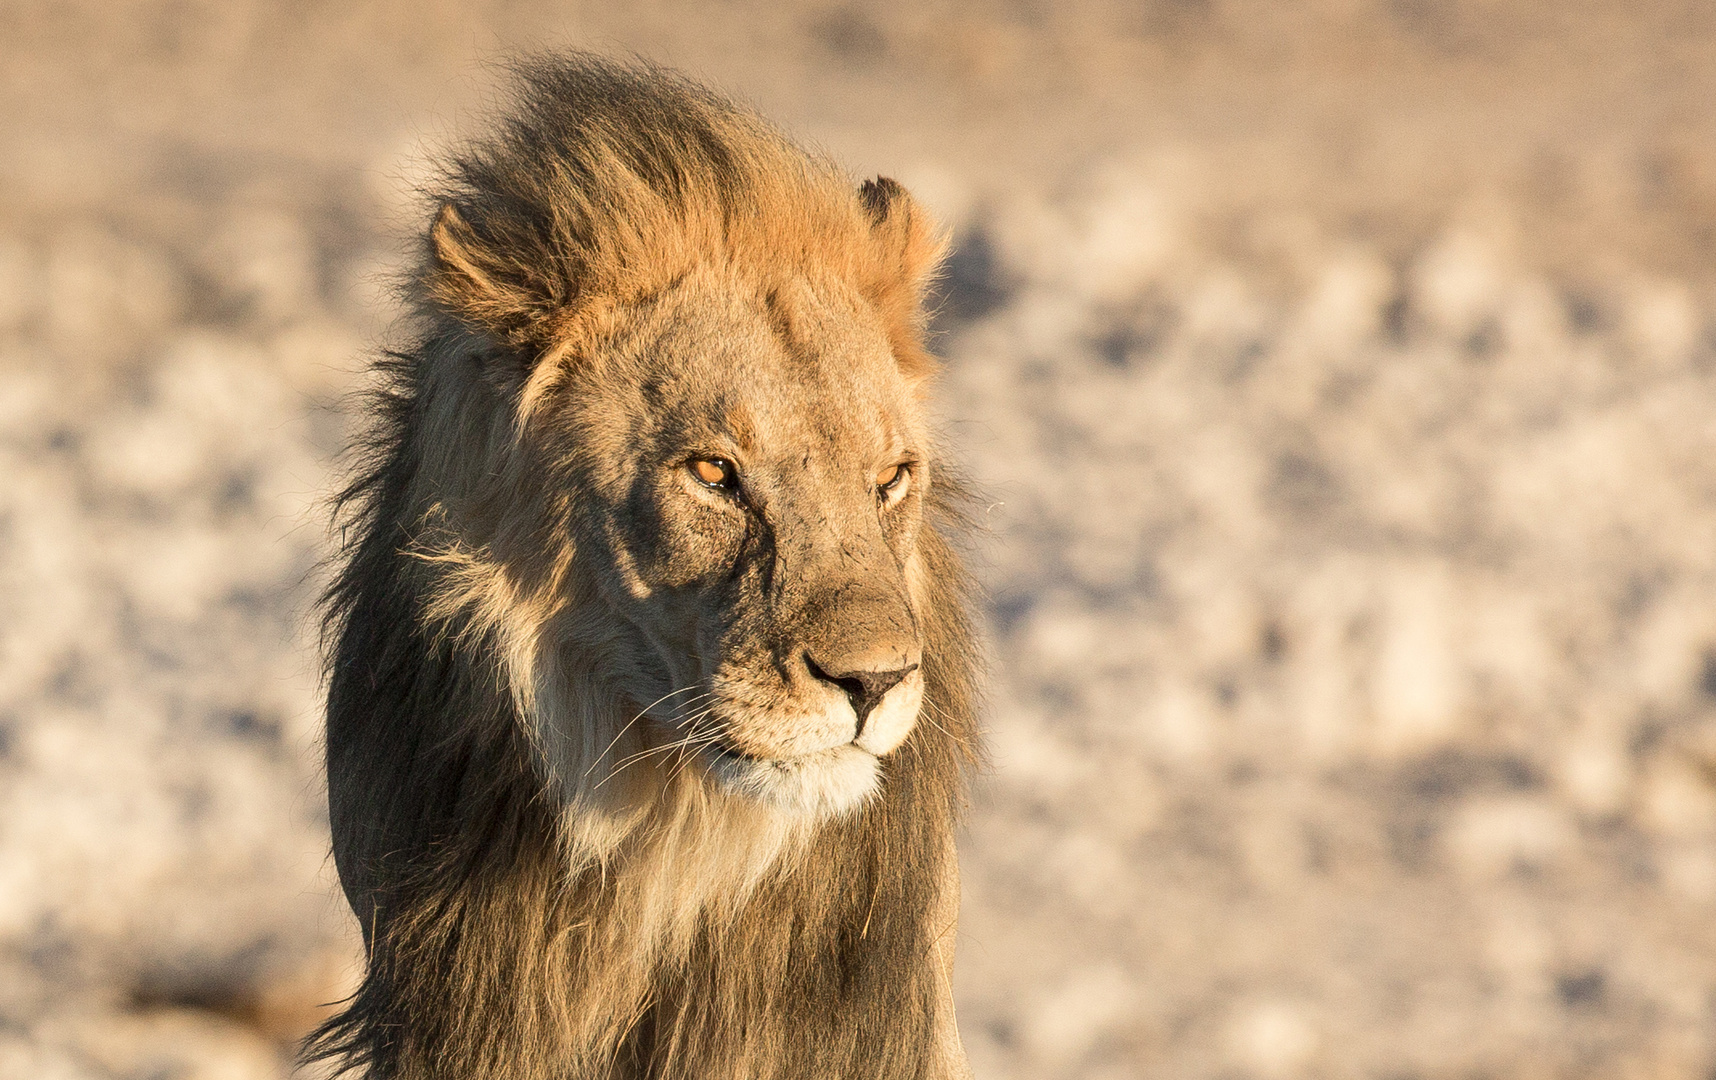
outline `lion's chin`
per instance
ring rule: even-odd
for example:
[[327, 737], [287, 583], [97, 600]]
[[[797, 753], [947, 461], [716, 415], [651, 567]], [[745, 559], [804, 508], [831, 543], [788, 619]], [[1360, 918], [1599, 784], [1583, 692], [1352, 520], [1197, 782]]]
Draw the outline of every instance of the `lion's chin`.
[[753, 758], [718, 749], [707, 755], [711, 773], [724, 789], [787, 812], [818, 819], [842, 814], [862, 804], [876, 793], [879, 783], [879, 763], [875, 756], [855, 745], [847, 744], [784, 760]]

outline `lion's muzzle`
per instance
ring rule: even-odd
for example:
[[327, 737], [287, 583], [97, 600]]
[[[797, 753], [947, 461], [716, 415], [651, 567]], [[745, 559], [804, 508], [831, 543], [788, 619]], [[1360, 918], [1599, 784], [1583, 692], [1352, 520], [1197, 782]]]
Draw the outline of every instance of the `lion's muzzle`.
[[776, 610], [772, 644], [763, 651], [730, 653], [713, 684], [723, 722], [720, 740], [707, 751], [713, 774], [729, 788], [773, 804], [818, 813], [846, 810], [874, 794], [880, 777], [878, 760], [899, 747], [912, 732], [924, 700], [923, 655], [914, 613], [901, 588], [891, 589], [873, 579], [863, 581], [844, 580]]
[[837, 665], [835, 670], [830, 671], [807, 654], [806, 665], [813, 676], [838, 688], [846, 695], [856, 718], [854, 742], [862, 738], [867, 720], [876, 707], [881, 704], [887, 694], [919, 667], [918, 663], [886, 669], [844, 669]]

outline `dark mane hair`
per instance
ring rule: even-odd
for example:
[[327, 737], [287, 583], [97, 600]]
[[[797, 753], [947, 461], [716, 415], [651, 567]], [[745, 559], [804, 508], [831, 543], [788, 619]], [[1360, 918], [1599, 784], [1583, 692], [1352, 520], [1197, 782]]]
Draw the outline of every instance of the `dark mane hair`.
[[[887, 181], [858, 186], [748, 113], [685, 81], [652, 69], [563, 54], [522, 65], [520, 100], [496, 138], [460, 153], [433, 195], [440, 208], [413, 290], [417, 343], [382, 360], [355, 479], [339, 497], [343, 542], [326, 600], [328, 793], [336, 866], [363, 929], [369, 964], [360, 990], [307, 1043], [305, 1055], [370, 1077], [685, 1078], [940, 1077], [952, 1028], [947, 963], [957, 902], [953, 835], [978, 747], [974, 697], [978, 655], [968, 617], [970, 587], [954, 546], [967, 527], [960, 484], [938, 471], [923, 537], [925, 720], [889, 758], [879, 797], [814, 829], [731, 906], [688, 904], [675, 937], [640, 915], [639, 880], [666, 873], [673, 844], [731, 842], [747, 825], [682, 782], [663, 797], [677, 800], [601, 846], [578, 838], [583, 804], [545, 775], [507, 627], [534, 624], [551, 583], [599, 622], [601, 601], [576, 587], [576, 556], [543, 539], [541, 506], [521, 507], [533, 464], [496, 433], [496, 411], [445, 390], [443, 369], [483, 353], [496, 400], [527, 408], [531, 380], [550, 354], [579, 346], [604, 309], [649, 294], [701, 259], [839, 274], [882, 312], [903, 367], [926, 371], [918, 290], [939, 251]], [[451, 490], [486, 484], [476, 501], [494, 526], [473, 543], [437, 517]], [[896, 229], [899, 242], [877, 253], [876, 230]], [[576, 703], [591, 715], [613, 708], [605, 700]]]

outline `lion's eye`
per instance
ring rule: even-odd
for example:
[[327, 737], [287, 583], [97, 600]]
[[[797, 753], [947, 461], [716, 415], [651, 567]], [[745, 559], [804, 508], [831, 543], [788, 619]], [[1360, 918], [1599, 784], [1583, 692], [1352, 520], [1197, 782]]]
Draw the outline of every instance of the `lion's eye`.
[[874, 477], [874, 482], [879, 493], [885, 498], [891, 499], [903, 495], [910, 472], [908, 464], [900, 463], [880, 470]]
[[728, 490], [732, 489], [736, 480], [736, 470], [730, 462], [719, 458], [693, 460], [688, 464], [694, 476], [706, 486]]

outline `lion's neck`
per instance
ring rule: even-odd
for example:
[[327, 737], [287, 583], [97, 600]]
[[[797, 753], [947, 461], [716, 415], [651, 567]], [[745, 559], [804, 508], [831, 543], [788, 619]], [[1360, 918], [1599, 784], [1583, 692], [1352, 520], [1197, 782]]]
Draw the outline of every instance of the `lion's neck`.
[[791, 876], [798, 868], [815, 827], [805, 819], [723, 792], [695, 765], [659, 759], [644, 764], [628, 793], [648, 799], [642, 806], [572, 800], [564, 808], [559, 821], [563, 858], [574, 881], [593, 875], [606, 886], [603, 917], [614, 933], [649, 946], [647, 958], [634, 948], [631, 961], [640, 964], [672, 964], [682, 960], [700, 928], [721, 927], [736, 917], [759, 886], [772, 877]]
[[[729, 1080], [814, 1076], [938, 1077], [952, 1014], [934, 943], [947, 929], [949, 897], [917, 868], [884, 862], [890, 840], [877, 834], [887, 815], [804, 831], [676, 782], [667, 799], [631, 823], [624, 841], [599, 859], [577, 857], [575, 840], [536, 845], [522, 834], [504, 878], [490, 888], [466, 889], [457, 906], [468, 915], [452, 964], [420, 969], [424, 987], [470, 995], [446, 1011], [439, 1044], [476, 1055], [422, 1069], [424, 1076], [489, 1075], [479, 1063], [507, 1063], [498, 1074], [521, 1080], [573, 1077], [666, 1077]], [[576, 808], [561, 812], [565, 834], [590, 825]]]

